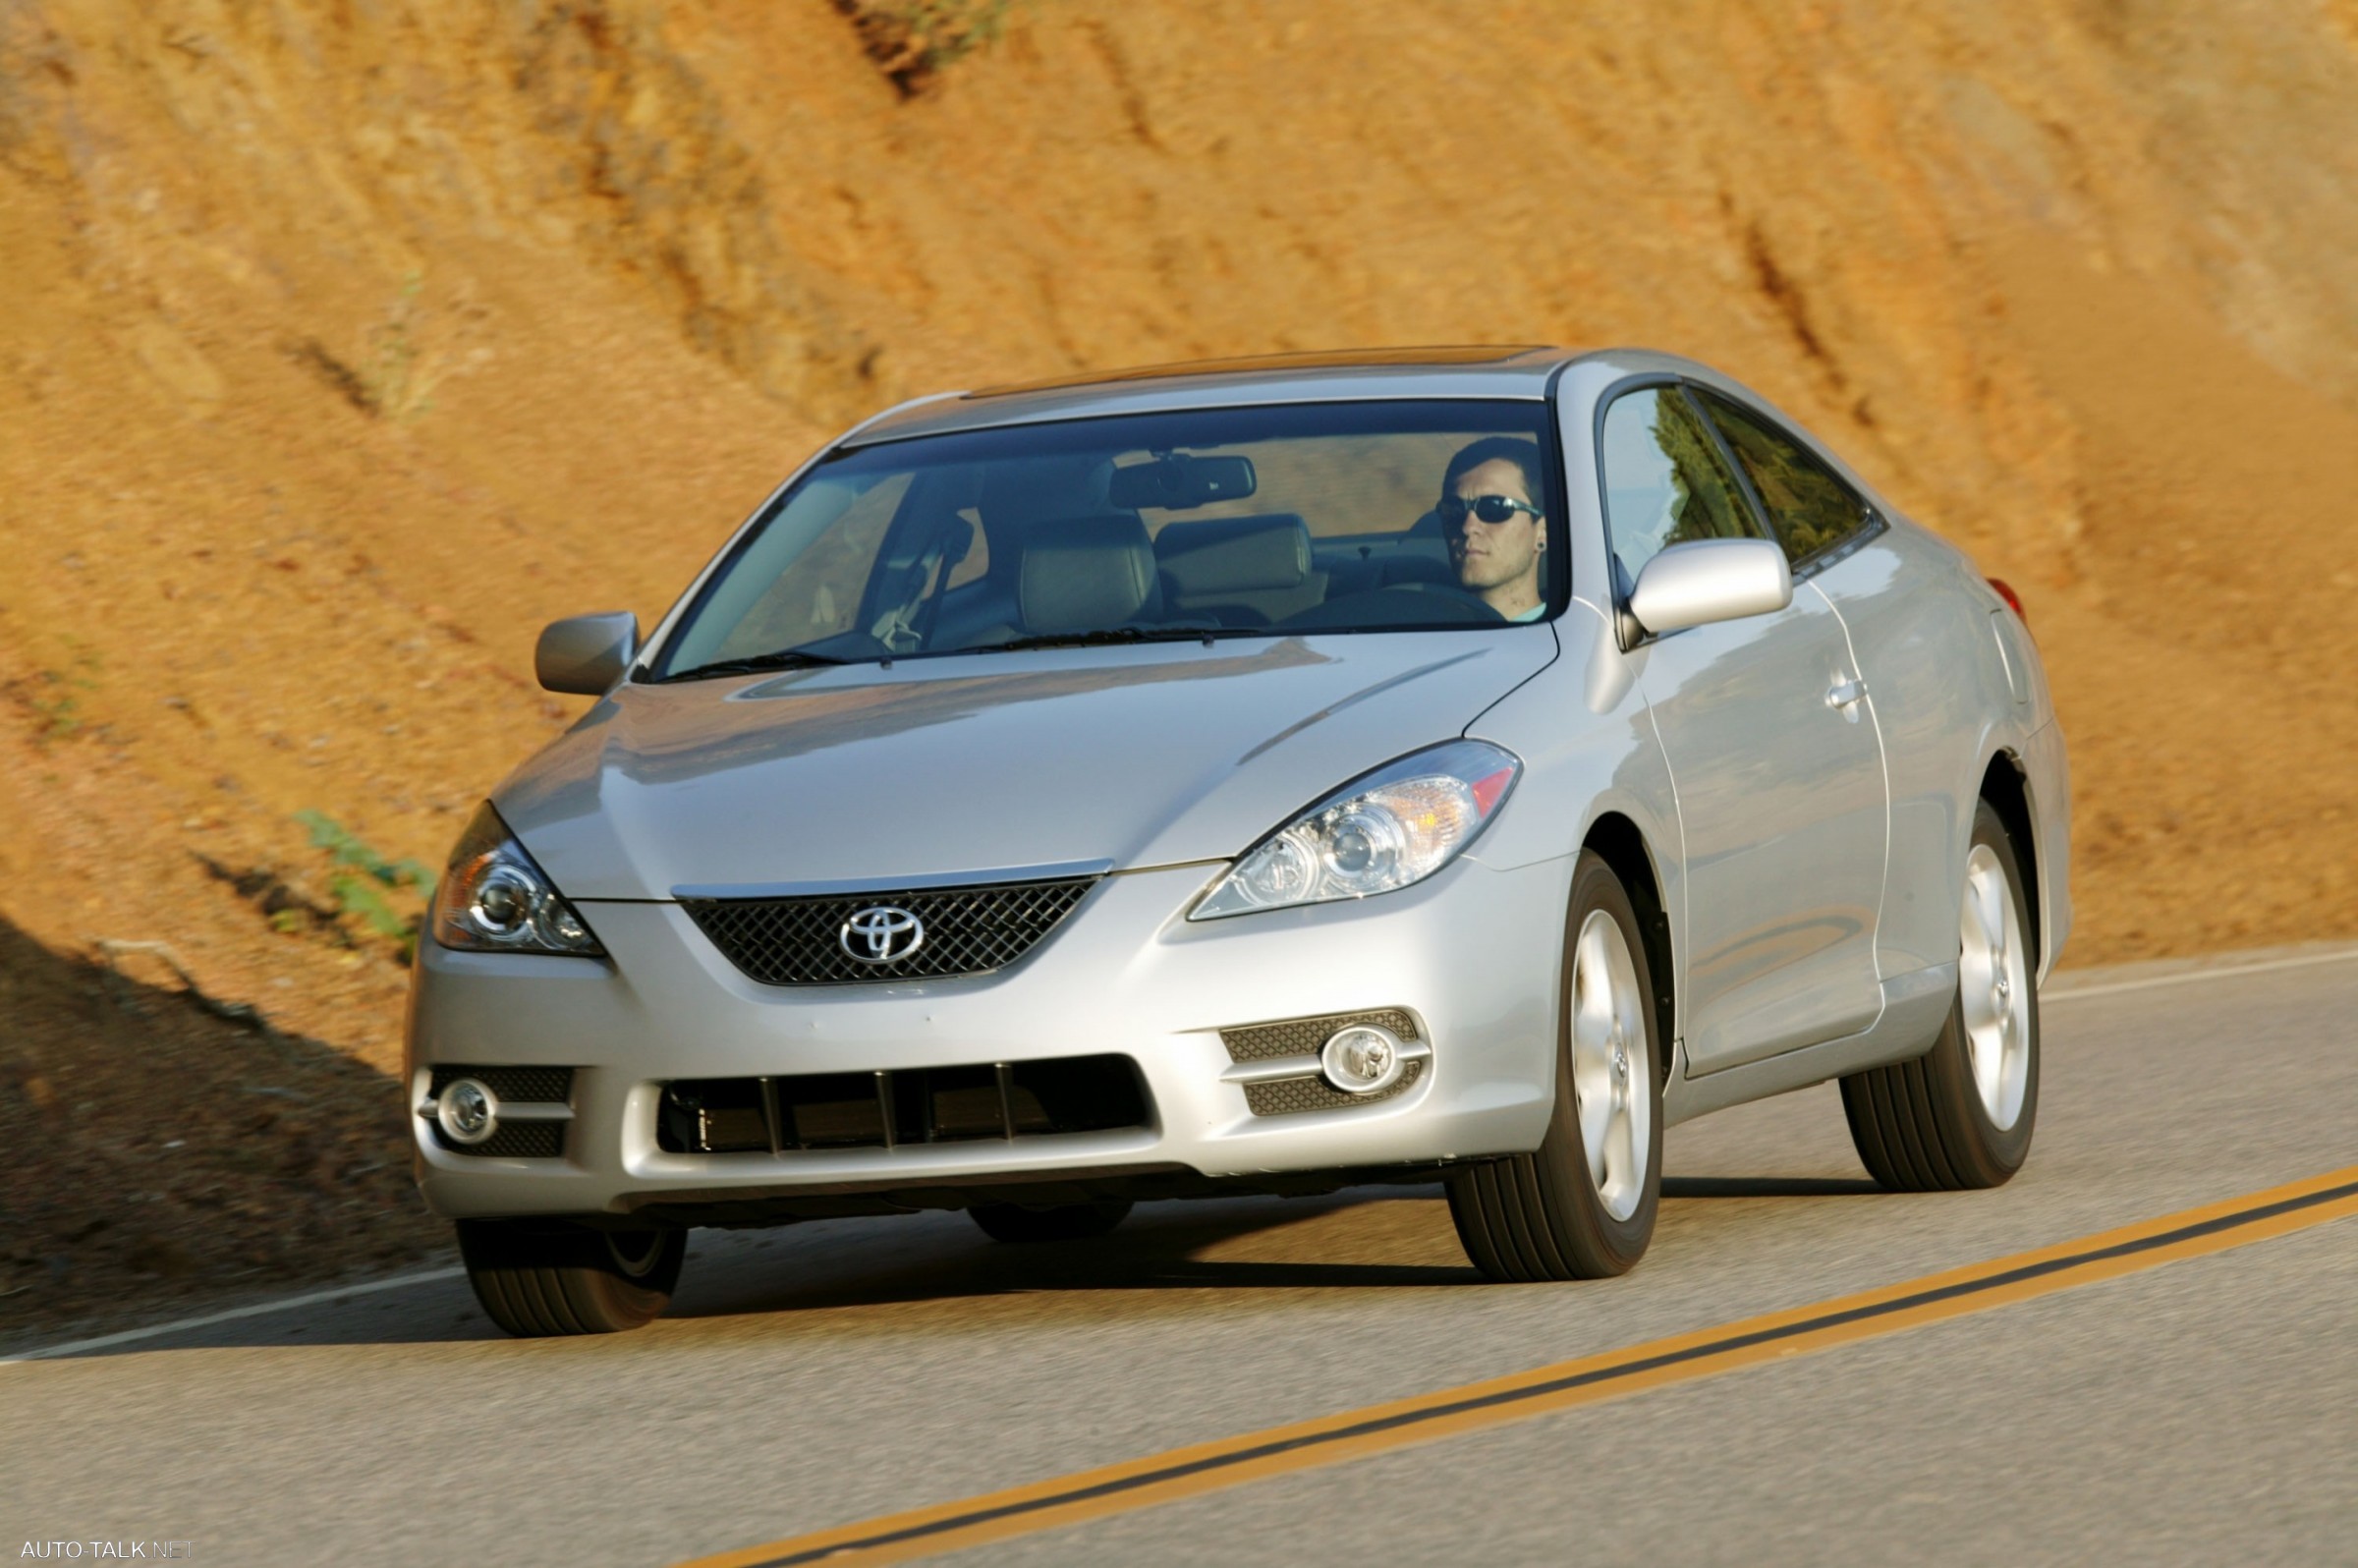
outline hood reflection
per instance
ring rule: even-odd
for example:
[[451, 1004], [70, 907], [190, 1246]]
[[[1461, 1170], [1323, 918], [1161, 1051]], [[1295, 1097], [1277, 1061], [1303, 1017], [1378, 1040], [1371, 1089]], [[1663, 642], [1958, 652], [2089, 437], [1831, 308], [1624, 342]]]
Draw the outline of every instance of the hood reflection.
[[1506, 629], [1075, 649], [800, 670], [749, 679], [624, 687], [502, 787], [494, 799], [510, 825], [561, 889], [575, 899], [669, 899], [680, 886], [765, 885], [944, 874], [1095, 861], [1125, 868], [1229, 859], [1310, 800], [1403, 753], [1459, 735], [1482, 710], [1554, 657], [1555, 638], [1543, 629]]

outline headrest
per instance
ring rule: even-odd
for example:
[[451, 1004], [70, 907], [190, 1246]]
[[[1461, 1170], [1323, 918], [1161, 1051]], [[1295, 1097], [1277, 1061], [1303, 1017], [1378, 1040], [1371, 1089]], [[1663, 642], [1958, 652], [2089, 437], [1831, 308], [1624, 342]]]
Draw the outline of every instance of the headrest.
[[1019, 569], [1018, 605], [1025, 630], [1036, 635], [1113, 628], [1131, 621], [1146, 606], [1155, 587], [1156, 560], [1146, 527], [1134, 514], [1122, 513], [1066, 518], [1036, 524], [1029, 532]]
[[1155, 539], [1154, 548], [1161, 569], [1170, 576], [1174, 592], [1186, 596], [1297, 588], [1309, 574], [1313, 562], [1310, 535], [1303, 518], [1290, 512], [1168, 524]]

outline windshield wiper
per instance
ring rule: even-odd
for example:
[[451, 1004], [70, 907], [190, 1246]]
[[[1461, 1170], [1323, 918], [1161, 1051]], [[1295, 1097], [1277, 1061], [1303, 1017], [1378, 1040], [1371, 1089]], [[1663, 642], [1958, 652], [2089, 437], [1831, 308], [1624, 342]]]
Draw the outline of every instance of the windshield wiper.
[[1058, 647], [1074, 647], [1170, 642], [1211, 642], [1223, 632], [1220, 628], [1161, 628], [1119, 627], [1093, 631], [1036, 635], [960, 650], [968, 652], [984, 652]]
[[664, 683], [695, 679], [811, 667], [842, 665], [854, 660], [796, 648], [713, 662], [667, 674], [659, 679]]

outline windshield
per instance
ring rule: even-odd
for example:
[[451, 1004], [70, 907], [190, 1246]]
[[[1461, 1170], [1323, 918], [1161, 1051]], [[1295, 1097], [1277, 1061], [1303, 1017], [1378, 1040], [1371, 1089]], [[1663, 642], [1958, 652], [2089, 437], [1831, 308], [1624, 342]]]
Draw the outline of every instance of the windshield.
[[819, 464], [761, 517], [703, 589], [664, 650], [657, 680], [760, 668], [1055, 645], [1337, 632], [1459, 629], [1544, 619], [1564, 594], [1549, 568], [1564, 557], [1554, 448], [1543, 403], [1452, 401], [1326, 404], [1131, 416], [933, 436], [854, 449]]

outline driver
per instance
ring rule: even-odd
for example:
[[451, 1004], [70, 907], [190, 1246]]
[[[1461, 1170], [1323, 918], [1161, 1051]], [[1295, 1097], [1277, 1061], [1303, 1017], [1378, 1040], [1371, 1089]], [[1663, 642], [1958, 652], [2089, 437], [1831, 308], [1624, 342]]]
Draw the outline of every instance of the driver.
[[1500, 436], [1481, 439], [1460, 450], [1446, 466], [1437, 512], [1450, 560], [1460, 587], [1479, 597], [1509, 622], [1537, 621], [1545, 612], [1540, 571], [1546, 544], [1545, 519], [1534, 498], [1543, 493], [1541, 449], [1531, 440]]

